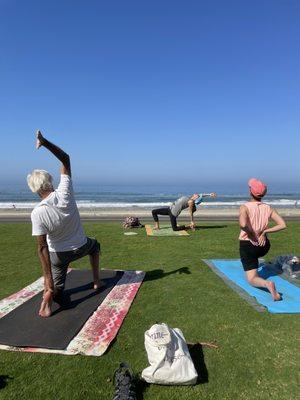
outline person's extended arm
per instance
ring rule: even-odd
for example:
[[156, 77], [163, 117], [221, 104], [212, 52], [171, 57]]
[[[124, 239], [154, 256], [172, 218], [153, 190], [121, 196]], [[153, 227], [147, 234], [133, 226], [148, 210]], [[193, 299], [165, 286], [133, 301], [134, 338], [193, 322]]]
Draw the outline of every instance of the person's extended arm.
[[44, 293], [48, 292], [49, 291], [53, 292], [54, 287], [52, 274], [51, 269], [51, 265], [49, 252], [47, 243], [46, 239], [46, 235], [39, 235], [38, 237], [37, 235], [38, 254], [42, 267], [43, 271], [44, 281]]
[[249, 219], [246, 206], [242, 205], [240, 208], [239, 219], [240, 228], [246, 233], [251, 241], [257, 242], [257, 238], [255, 233], [250, 224], [249, 223]]
[[213, 197], [213, 198], [217, 196], [218, 195], [214, 192], [210, 193], [202, 193], [202, 197]]
[[38, 130], [36, 135], [37, 137], [36, 148], [38, 149], [42, 146], [48, 149], [62, 164], [60, 172], [64, 175], [68, 175], [71, 176], [71, 170], [70, 159], [69, 155], [57, 146], [52, 143], [45, 138], [43, 137], [42, 133]]
[[266, 241], [266, 234], [268, 233], [272, 233], [280, 231], [286, 228], [286, 224], [283, 218], [278, 214], [276, 210], [272, 209], [271, 216], [270, 215], [271, 219], [277, 224], [275, 226], [265, 229], [260, 235], [258, 241], [260, 245], [264, 245]]

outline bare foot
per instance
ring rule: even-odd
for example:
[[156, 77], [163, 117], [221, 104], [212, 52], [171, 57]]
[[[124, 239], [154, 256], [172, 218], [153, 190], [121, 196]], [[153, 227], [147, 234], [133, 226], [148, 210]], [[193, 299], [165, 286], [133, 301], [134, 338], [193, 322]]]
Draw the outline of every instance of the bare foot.
[[282, 299], [281, 295], [277, 292], [274, 282], [270, 281], [266, 284], [267, 288], [270, 292], [274, 301], [278, 301], [282, 300]]
[[187, 226], [184, 228], [182, 229], [189, 230], [195, 231], [196, 229], [196, 228], [191, 226]]
[[103, 285], [103, 283], [99, 280], [96, 282], [94, 282], [94, 286], [92, 287], [96, 290], [99, 290]]
[[153, 230], [159, 230], [161, 228], [157, 227], [153, 227]]
[[52, 292], [50, 291], [46, 291], [48, 292], [44, 293], [42, 302], [40, 307], [39, 314], [42, 317], [50, 317], [52, 313], [51, 309], [52, 299]]

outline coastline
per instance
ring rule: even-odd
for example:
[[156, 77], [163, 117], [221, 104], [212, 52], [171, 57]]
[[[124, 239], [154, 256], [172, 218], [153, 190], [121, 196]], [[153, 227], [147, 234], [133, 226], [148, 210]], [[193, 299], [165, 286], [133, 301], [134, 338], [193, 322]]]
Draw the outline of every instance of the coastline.
[[[141, 221], [145, 220], [147, 221], [152, 220], [151, 208], [144, 208], [133, 207], [129, 208], [118, 208], [88, 209], [80, 208], [79, 210], [82, 221], [123, 221], [125, 217], [130, 216], [138, 217]], [[206, 221], [231, 220], [233, 221], [238, 219], [239, 208], [224, 208], [210, 209], [202, 208], [195, 213], [195, 220], [198, 221], [204, 220]], [[0, 222], [30, 222], [31, 209], [22, 209], [18, 210], [6, 209], [2, 209], [0, 212]], [[300, 208], [280, 208], [279, 211], [280, 215], [288, 220], [300, 220]], [[189, 214], [187, 211], [183, 211], [178, 219], [189, 219]], [[169, 217], [161, 217], [162, 220]]]

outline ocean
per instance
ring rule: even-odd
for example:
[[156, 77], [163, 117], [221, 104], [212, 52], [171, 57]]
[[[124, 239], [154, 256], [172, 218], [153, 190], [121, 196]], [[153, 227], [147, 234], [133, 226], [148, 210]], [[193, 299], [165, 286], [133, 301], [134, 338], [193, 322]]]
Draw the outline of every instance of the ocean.
[[[199, 192], [199, 189], [192, 185], [188, 186], [161, 186], [105, 185], [76, 185], [75, 183], [74, 187], [77, 204], [80, 209], [94, 210], [98, 210], [106, 208], [150, 208], [166, 206], [181, 196]], [[26, 185], [0, 185], [0, 209], [6, 210], [21, 209], [32, 209], [38, 202], [37, 195], [33, 194]], [[216, 208], [237, 208], [249, 198], [247, 191], [242, 191], [238, 188], [233, 189], [227, 188], [215, 187], [214, 189], [218, 195], [215, 199], [206, 198], [200, 207], [213, 209]], [[295, 193], [289, 192], [283, 193], [269, 192], [264, 201], [276, 208], [291, 208], [300, 207], [300, 193]], [[213, 189], [207, 190], [204, 186], [201, 192], [209, 192]]]

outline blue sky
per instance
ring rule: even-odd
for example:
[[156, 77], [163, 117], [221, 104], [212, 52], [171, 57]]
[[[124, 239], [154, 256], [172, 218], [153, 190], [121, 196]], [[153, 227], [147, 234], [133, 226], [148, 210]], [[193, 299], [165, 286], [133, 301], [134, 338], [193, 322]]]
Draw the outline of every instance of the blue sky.
[[299, 187], [300, 177], [299, 163], [300, 155], [300, 77], [300, 4], [297, 0], [199, 1], [85, 1], [71, 0], [31, 1], [0, 0], [0, 131], [1, 139], [0, 162], [0, 183], [23, 182], [27, 173], [34, 168], [44, 168], [56, 173], [58, 163], [44, 150], [34, 151], [34, 132], [38, 127], [51, 140], [66, 149], [72, 157], [73, 174], [77, 182], [112, 184], [195, 183], [240, 183], [255, 175], [271, 183]]

